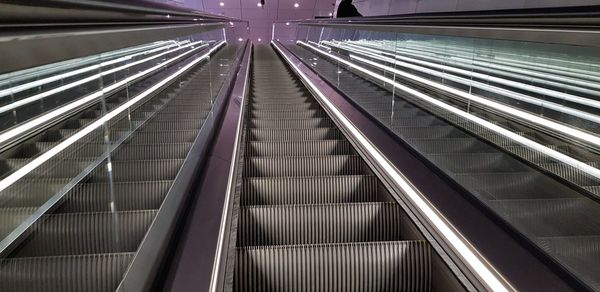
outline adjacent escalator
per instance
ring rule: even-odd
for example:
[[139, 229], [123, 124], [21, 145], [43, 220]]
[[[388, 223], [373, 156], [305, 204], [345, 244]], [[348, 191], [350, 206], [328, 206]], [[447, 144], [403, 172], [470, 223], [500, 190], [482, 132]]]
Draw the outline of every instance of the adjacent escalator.
[[[24, 193], [2, 201], [2, 215], [21, 210], [34, 208], [47, 200], [47, 190], [52, 188], [53, 182], [72, 178], [79, 165], [88, 163], [106, 148], [107, 141], [115, 141], [115, 137], [129, 132], [132, 128], [139, 127], [102, 163], [88, 174], [81, 182], [66, 193], [53, 212], [44, 215], [31, 229], [30, 234], [12, 252], [7, 258], [0, 260], [0, 290], [13, 292], [26, 291], [115, 291], [167, 194], [189, 150], [212, 107], [214, 95], [210, 88], [219, 89], [232, 65], [225, 61], [205, 63], [192, 69], [175, 89], [156, 95], [144, 104], [128, 113], [124, 118], [108, 125], [104, 135], [95, 135], [49, 171], [40, 171], [31, 183], [38, 184], [39, 194], [35, 192]], [[50, 147], [70, 136], [102, 114], [100, 107], [114, 108], [112, 103], [93, 107], [56, 127], [17, 147], [13, 156], [5, 159], [6, 164], [15, 164], [31, 158], [19, 158], [33, 155]], [[216, 53], [215, 59], [230, 60], [235, 50], [229, 46]]]
[[[292, 50], [299, 56], [315, 64], [314, 68], [325, 79], [336, 85], [353, 101], [433, 164], [436, 168], [463, 187], [486, 206], [548, 254], [567, 268], [572, 273], [594, 289], [600, 289], [600, 283], [597, 263], [600, 258], [598, 246], [600, 242], [600, 205], [596, 196], [586, 191], [597, 189], [597, 180], [587, 180], [574, 171], [560, 170], [572, 178], [568, 181], [546, 169], [555, 165], [558, 170], [557, 162], [540, 154], [528, 147], [482, 127], [477, 127], [470, 123], [409, 96], [398, 92], [394, 95], [381, 84], [366, 79], [358, 73], [341, 67], [335, 61], [324, 59], [299, 46], [291, 46]], [[546, 146], [571, 156], [577, 154], [575, 146], [556, 140], [537, 140]], [[515, 133], [522, 136], [542, 139], [542, 135], [530, 127], [524, 132]], [[505, 120], [492, 121], [499, 125], [512, 122]], [[583, 187], [578, 186], [576, 179], [587, 182]], [[450, 103], [452, 100], [430, 94]], [[493, 116], [481, 114], [488, 120]], [[424, 93], [426, 89], [420, 88]]]
[[237, 258], [234, 280], [234, 291], [423, 291], [439, 290], [434, 279], [446, 269], [434, 268], [433, 258], [437, 256], [427, 241], [423, 240], [402, 209], [391, 197], [318, 103], [307, 91], [270, 47], [259, 46], [254, 49], [251, 92], [247, 108], [246, 135], [242, 187], [240, 193], [237, 232]]

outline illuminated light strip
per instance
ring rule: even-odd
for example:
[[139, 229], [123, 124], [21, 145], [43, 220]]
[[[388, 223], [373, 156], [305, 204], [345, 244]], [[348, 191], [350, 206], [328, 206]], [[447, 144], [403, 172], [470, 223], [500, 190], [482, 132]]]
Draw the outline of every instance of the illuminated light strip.
[[156, 65], [150, 68], [122, 80], [75, 101], [43, 115], [39, 117], [20, 125], [19, 126], [4, 133], [0, 134], [0, 142], [4, 142], [14, 138], [23, 133], [31, 130], [36, 127], [79, 107], [93, 101], [98, 98], [111, 91], [153, 71], [157, 70], [174, 61], [190, 53], [205, 47], [206, 46], [200, 46], [179, 55], [165, 62]]
[[[4, 81], [0, 82], [0, 87], [3, 85], [10, 84], [24, 80], [31, 79], [32, 75], [36, 75], [32, 77], [43, 75], [49, 75], [57, 71], [62, 72], [71, 68], [72, 67], [84, 66], [89, 63], [96, 64], [100, 56], [98, 55], [63, 62], [66, 64], [57, 63], [36, 67], [2, 75]], [[170, 41], [166, 41], [154, 43], [149, 45], [133, 49], [118, 51], [105, 55], [101, 54], [104, 59], [112, 57], [115, 55], [122, 55], [113, 58], [120, 58], [126, 54], [136, 51], [146, 50], [151, 50], [158, 47], [171, 47], [174, 45], [180, 45], [190, 42], [186, 40], [178, 43], [172, 40]], [[36, 83], [52, 77], [53, 76], [34, 81], [29, 83]], [[30, 71], [34, 71], [35, 72], [27, 73]], [[69, 73], [63, 73], [60, 75], [67, 74]], [[8, 88], [9, 91], [12, 88]], [[89, 67], [85, 67], [84, 69]]]
[[226, 41], [222, 41], [209, 50], [209, 51], [162, 80], [141, 93], [132, 99], [101, 117], [97, 120], [75, 133], [71, 136], [45, 152], [2, 180], [0, 182], [0, 192], [4, 190], [35, 169], [91, 132], [100, 127], [114, 117], [123, 112], [155, 91], [180, 75], [187, 70], [201, 61], [207, 58], [217, 49], [224, 45]]
[[[395, 73], [420, 83], [425, 84], [450, 93], [475, 102], [509, 114], [550, 129], [586, 142], [597, 147], [600, 147], [600, 137], [585, 132], [572, 127], [561, 124], [548, 119], [487, 99], [477, 96], [449, 86], [445, 85], [408, 73], [402, 71], [394, 70]], [[360, 57], [355, 56], [354, 59], [381, 69], [386, 69], [386, 66], [380, 64]]]
[[[434, 48], [444, 50], [445, 52], [452, 51], [456, 52], [458, 54], [473, 56], [473, 49], [474, 49], [487, 54], [491, 53], [497, 55], [505, 56], [507, 61], [513, 61], [521, 62], [518, 57], [522, 57], [522, 54], [514, 53], [509, 51], [490, 48], [492, 47], [460, 46], [455, 43], [426, 42], [422, 41], [407, 40], [402, 42], [408, 45], [414, 47], [418, 46], [424, 48]], [[549, 57], [528, 55], [527, 58], [543, 61], [545, 60], [557, 63], [562, 63], [566, 64], [558, 67], [567, 66], [567, 70], [573, 69], [569, 66], [583, 66], [587, 68], [594, 67], [600, 67], [600, 65], [586, 62], [573, 61], [573, 60]], [[382, 41], [382, 43], [388, 45], [395, 46], [398, 44], [394, 41]], [[591, 74], [598, 74], [598, 71], [592, 71], [585, 69], [579, 69], [583, 72], [587, 72]], [[360, 40], [356, 42], [361, 42], [364, 40]], [[500, 58], [494, 57], [498, 60]], [[537, 64], [539, 63], [532, 63]]]
[[[20, 81], [25, 80], [42, 75], [47, 75], [57, 71], [67, 70], [72, 67], [82, 66], [91, 63], [96, 63], [98, 60], [98, 56], [91, 56], [83, 57], [41, 66], [21, 70], [0, 75], [0, 88], [7, 84], [17, 83]], [[145, 50], [161, 46], [168, 42], [175, 43], [174, 41], [160, 41], [162, 42], [157, 42], [144, 46], [110, 52], [102, 57], [111, 57], [115, 55], [123, 55], [135, 51]]]
[[[468, 58], [457, 56], [449, 56], [445, 57], [440, 53], [427, 53], [412, 49], [396, 48], [390, 48], [383, 46], [383, 49], [388, 51], [381, 51], [382, 47], [376, 47], [366, 43], [360, 44], [349, 42], [345, 43], [339, 42], [339, 46], [346, 46], [370, 51], [374, 53], [378, 52], [380, 54], [414, 63], [424, 62], [418, 59], [423, 59], [428, 60], [436, 64], [442, 59], [444, 63], [456, 67], [467, 68], [467, 71], [474, 70], [484, 71], [489, 73], [536, 83], [547, 85], [591, 95], [600, 96], [600, 84], [596, 82], [568, 77], [549, 73], [544, 73], [532, 70], [474, 60], [479, 58]], [[390, 51], [395, 51], [398, 55], [394, 55]], [[325, 40], [324, 43], [330, 43]]]
[[[519, 93], [503, 88], [465, 78], [416, 65], [403, 62], [383, 56], [356, 49], [351, 49], [335, 45], [336, 47], [366, 56], [414, 70], [427, 74], [453, 81], [461, 84], [475, 87], [516, 100], [523, 101], [530, 104], [550, 109], [579, 118], [596, 123], [600, 123], [600, 117], [584, 111], [577, 110], [572, 108]], [[454, 68], [446, 68], [447, 66], [432, 64], [437, 68], [452, 72], [451, 69], [462, 70]], [[399, 70], [385, 65], [386, 70], [399, 74], [403, 72]], [[600, 103], [595, 101], [593, 107], [600, 108]], [[349, 54], [350, 59], [357, 59], [355, 55]], [[483, 77], [479, 76], [478, 78], [487, 78], [487, 80], [492, 80], [492, 78]], [[464, 74], [470, 74], [470, 71], [461, 73]]]
[[177, 46], [177, 44], [170, 44], [170, 45], [159, 47], [125, 56], [121, 57], [115, 59], [79, 69], [65, 73], [55, 75], [38, 80], [13, 87], [2, 90], [0, 90], [0, 98], [26, 90], [62, 79], [77, 75], [94, 70], [117, 63], [129, 60], [140, 55], [150, 54], [158, 51], [168, 49], [174, 46]]
[[308, 41], [308, 43], [316, 45], [319, 47], [321, 47], [325, 48], [329, 50], [331, 50], [331, 48], [327, 46], [320, 43], [319, 43], [312, 41]]
[[[160, 57], [167, 54], [178, 51], [185, 48], [201, 43], [201, 41], [182, 46], [176, 48], [144, 59], [140, 60], [115, 68], [93, 75], [47, 91], [41, 93], [30, 97], [18, 100], [9, 104], [5, 106], [0, 107], [0, 114], [14, 109], [27, 104], [52, 95], [75, 87], [82, 84], [95, 80], [102, 77], [137, 65]], [[208, 45], [204, 45], [199, 47], [200, 48]], [[186, 52], [187, 54], [193, 50]], [[98, 67], [92, 69], [98, 69]]]
[[511, 287], [504, 284], [490, 268], [471, 248], [464, 238], [450, 224], [410, 183], [399, 170], [397, 170], [365, 136], [319, 89], [283, 52], [277, 44], [273, 43], [276, 48], [292, 67], [294, 67], [295, 71], [320, 98], [327, 107], [352, 134], [357, 140], [362, 145], [384, 170], [387, 175], [400, 187], [406, 196], [430, 222], [444, 238], [446, 241], [470, 268], [470, 271], [475, 275], [492, 291], [508, 291], [515, 290]]
[[[546, 72], [560, 75], [589, 80], [600, 81], [600, 76], [596, 75], [598, 72], [591, 71], [567, 67], [568, 66], [563, 67], [559, 66], [533, 62], [521, 61], [512, 59], [495, 57], [494, 58], [486, 59], [475, 57], [476, 59], [497, 64], [506, 64], [510, 63], [511, 66], [528, 69], [533, 69], [542, 72]], [[411, 48], [418, 49], [429, 52], [441, 52], [449, 55], [448, 48], [443, 47], [439, 48], [419, 44], [417, 45], [410, 45], [405, 48]], [[468, 59], [469, 55], [461, 54]], [[472, 53], [470, 57], [473, 58]]]
[[[300, 41], [297, 42], [321, 54], [345, 64], [363, 73], [380, 80], [393, 85], [398, 89], [434, 105], [455, 114], [474, 122], [516, 142], [546, 155], [580, 170], [599, 179], [600, 177], [600, 170], [583, 162], [561, 153], [513, 132], [480, 118], [454, 107], [434, 98], [420, 92], [414, 89], [398, 83], [391, 79], [380, 75], [346, 60], [320, 50]], [[514, 109], [503, 105], [494, 105], [493, 108], [498, 109], [505, 108], [509, 114], [518, 115], [531, 116], [531, 122], [535, 122], [547, 127], [551, 124], [557, 124], [556, 123]], [[577, 130], [567, 127], [572, 132]]]

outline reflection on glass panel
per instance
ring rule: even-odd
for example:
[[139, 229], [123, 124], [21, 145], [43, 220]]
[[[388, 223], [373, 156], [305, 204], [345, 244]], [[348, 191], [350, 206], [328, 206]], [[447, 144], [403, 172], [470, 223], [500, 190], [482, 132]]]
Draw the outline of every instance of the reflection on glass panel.
[[600, 81], [599, 77], [600, 57], [595, 48], [499, 40], [358, 30], [349, 25], [327, 27], [322, 35], [318, 25], [304, 27], [308, 32], [294, 44], [287, 44], [288, 48], [323, 77], [456, 182], [466, 189], [489, 209], [590, 286], [600, 288], [599, 252], [600, 240], [600, 136]]
[[[216, 98], [226, 85], [225, 81], [230, 75], [241, 55], [243, 44], [238, 38], [247, 39], [247, 23], [241, 21], [193, 35], [180, 37], [10, 73], [0, 76], [0, 144], [4, 149], [0, 156], [0, 253], [5, 254], [15, 238], [29, 233], [43, 235], [48, 226], [37, 219], [49, 217], [47, 213], [66, 214], [81, 214], [83, 221], [97, 217], [100, 225], [88, 228], [106, 228], [106, 246], [100, 244], [93, 250], [74, 251], [73, 253], [134, 252], [166, 194], [196, 136], [209, 116]], [[47, 250], [35, 245], [35, 238], [13, 255], [17, 257], [36, 254], [44, 255], [62, 255], [60, 251], [69, 247], [56, 247], [55, 254], [44, 254]], [[134, 219], [139, 219], [141, 233], [135, 240], [126, 232]], [[144, 200], [133, 197], [142, 186], [147, 187], [148, 193]], [[66, 232], [82, 231], [75, 228]], [[226, 39], [236, 40], [227, 44]]]

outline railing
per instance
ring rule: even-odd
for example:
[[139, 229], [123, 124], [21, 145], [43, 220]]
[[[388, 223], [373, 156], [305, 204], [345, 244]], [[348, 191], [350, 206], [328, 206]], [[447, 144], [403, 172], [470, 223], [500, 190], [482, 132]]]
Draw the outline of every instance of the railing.
[[[552, 265], [588, 288], [597, 289], [598, 270], [589, 266], [598, 256], [596, 247], [600, 241], [600, 206], [600, 57], [597, 51], [600, 29], [594, 17], [598, 10], [578, 11], [543, 10], [525, 13], [509, 12], [481, 14], [426, 15], [285, 22], [273, 24], [273, 36], [277, 43], [286, 47], [383, 126], [387, 128], [448, 177], [465, 189], [501, 222], [550, 259]], [[470, 136], [439, 133], [433, 140], [446, 137], [446, 145], [428, 146], [418, 134], [407, 134], [409, 126], [422, 127], [429, 123], [431, 127], [449, 125], [494, 147], [477, 149], [472, 144], [459, 145], [458, 139]], [[417, 116], [409, 123], [404, 106], [407, 102], [435, 116], [439, 121]], [[357, 78], [371, 81], [369, 88], [357, 88]], [[521, 162], [513, 164], [504, 161], [517, 157]], [[462, 153], [463, 162], [450, 159]], [[500, 155], [497, 149], [511, 155], [505, 157]], [[491, 162], [492, 155], [500, 160]], [[467, 174], [466, 169], [477, 173]]]

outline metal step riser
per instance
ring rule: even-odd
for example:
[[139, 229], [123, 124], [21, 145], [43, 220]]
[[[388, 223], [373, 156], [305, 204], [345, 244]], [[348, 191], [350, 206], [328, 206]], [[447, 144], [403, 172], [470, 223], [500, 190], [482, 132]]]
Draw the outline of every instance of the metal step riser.
[[244, 175], [247, 177], [286, 176], [317, 176], [340, 175], [347, 175], [362, 174], [366, 171], [360, 158], [356, 156], [317, 156], [315, 157], [304, 157], [266, 158], [260, 157], [247, 159], [244, 169]]
[[316, 110], [307, 110], [299, 112], [281, 111], [252, 110], [250, 116], [251, 118], [260, 119], [278, 119], [282, 120], [289, 119], [304, 119], [324, 117], [326, 116], [323, 113]]
[[327, 119], [309, 119], [287, 120], [274, 120], [262, 119], [260, 120], [252, 119], [249, 126], [253, 128], [261, 128], [284, 129], [308, 129], [318, 127], [333, 127], [334, 125], [332, 121]]
[[343, 139], [344, 137], [339, 131], [332, 128], [314, 128], [316, 129], [296, 130], [281, 130], [259, 129], [251, 129], [249, 137], [250, 140], [259, 141], [300, 141], [313, 140], [336, 139]]
[[493, 153], [498, 151], [493, 148], [472, 138], [457, 138], [455, 139], [422, 139], [420, 140], [416, 139], [410, 140], [410, 144], [421, 152], [426, 154], [443, 153], [462, 153], [466, 152], [473, 153]]
[[33, 214], [37, 208], [6, 208], [2, 207], [4, 208], [0, 208], [0, 234], [1, 238], [5, 238], [9, 234], [17, 227], [24, 222], [24, 220]]
[[0, 291], [21, 292], [43, 291], [48, 292], [102, 292], [115, 291], [135, 253], [112, 254], [32, 258], [0, 260]]
[[352, 292], [377, 291], [430, 291], [431, 267], [431, 252], [427, 243], [407, 241], [403, 242], [333, 245], [311, 245], [301, 246], [244, 248], [238, 249], [236, 268], [237, 272], [234, 285], [235, 291], [241, 292], [302, 291], [325, 292], [339, 291]]
[[358, 203], [356, 204], [312, 205], [297, 205], [277, 206], [245, 207], [240, 210], [240, 217], [238, 237], [238, 246], [283, 245], [301, 244], [387, 241], [402, 240], [400, 227], [402, 220], [401, 208], [396, 203]]
[[259, 104], [257, 103], [252, 103], [250, 107], [252, 110], [269, 111], [285, 111], [294, 112], [312, 109], [317, 109], [318, 107], [313, 103], [290, 104], [270, 103]]
[[166, 131], [162, 132], [139, 132], [134, 134], [134, 136], [126, 143], [133, 144], [153, 144], [160, 143], [158, 144], [173, 143], [189, 143], [193, 142], [199, 132], [196, 130], [181, 130], [179, 131], [174, 131], [170, 132]]
[[158, 209], [166, 195], [171, 185], [172, 181], [149, 181], [147, 182], [134, 182], [116, 183], [112, 184], [106, 183], [88, 183], [80, 185], [66, 195], [65, 198], [55, 213], [95, 212], [108, 212], [113, 208], [118, 211], [145, 210]]
[[246, 149], [246, 156], [306, 156], [329, 155], [347, 155], [352, 154], [352, 149], [349, 143], [342, 140], [320, 140], [322, 141], [306, 142], [283, 142], [275, 144], [273, 143], [255, 142], [251, 142]]
[[468, 154], [448, 154], [434, 154], [428, 155], [428, 158], [437, 165], [453, 173], [477, 173], [494, 172], [498, 173], [507, 172], [533, 172], [533, 169], [532, 169], [502, 153], [498, 153], [486, 154], [488, 153], [478, 154], [474, 153]]
[[39, 225], [34, 227], [33, 232], [19, 248], [13, 253], [11, 257], [25, 257], [48, 256], [93, 254], [121, 252], [135, 252], [155, 216], [156, 210], [147, 210], [147, 211], [88, 213], [82, 213], [51, 215], [45, 216]]
[[396, 133], [405, 138], [411, 139], [436, 138], [468, 138], [469, 136], [465, 133], [453, 127], [441, 126], [434, 127], [410, 127], [395, 129]]
[[269, 205], [302, 204], [342, 203], [363, 202], [369, 202], [382, 201], [379, 197], [377, 181], [373, 176], [340, 176], [338, 177], [294, 178], [269, 178], [245, 179], [242, 186], [242, 193], [240, 200], [240, 205]]
[[[147, 181], [170, 180], [174, 179], [183, 162], [183, 159], [174, 159], [170, 160], [152, 160], [142, 161], [112, 162], [112, 170], [110, 173], [113, 180], [117, 182], [136, 181]], [[110, 180], [106, 165], [98, 168], [89, 176], [88, 182], [106, 182]]]
[[204, 122], [204, 120], [187, 121], [179, 120], [181, 121], [168, 122], [166, 121], [152, 122], [145, 125], [139, 130], [143, 131], [167, 131], [190, 130], [199, 130]]

